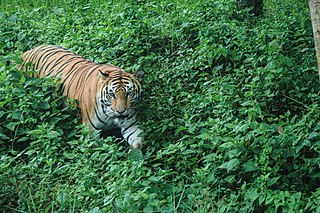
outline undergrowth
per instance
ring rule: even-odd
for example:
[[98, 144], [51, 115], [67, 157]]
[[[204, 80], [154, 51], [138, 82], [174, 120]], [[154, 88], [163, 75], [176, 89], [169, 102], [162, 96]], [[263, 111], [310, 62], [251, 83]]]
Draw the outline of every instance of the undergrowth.
[[[0, 211], [5, 212], [220, 212], [318, 212], [320, 204], [320, 169], [320, 142], [319, 85], [310, 18], [307, 1], [265, 1], [265, 14], [260, 17], [255, 17], [245, 10], [239, 11], [234, 0], [212, 2], [208, 0], [196, 1], [93, 1], [16, 1], [2, 1], [0, 13], [0, 96]], [[127, 144], [113, 136], [95, 141], [80, 123], [79, 111], [66, 102], [53, 79], [33, 79], [20, 72], [16, 67], [23, 52], [42, 44], [56, 44], [69, 48], [79, 54], [99, 63], [111, 63], [132, 72], [144, 70], [143, 97], [139, 105], [139, 117], [146, 134], [144, 158], [139, 160], [129, 157]]]

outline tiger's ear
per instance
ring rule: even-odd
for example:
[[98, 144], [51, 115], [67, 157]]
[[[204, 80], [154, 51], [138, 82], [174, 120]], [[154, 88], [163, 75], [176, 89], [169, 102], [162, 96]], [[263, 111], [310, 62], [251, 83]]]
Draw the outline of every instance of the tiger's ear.
[[142, 71], [137, 71], [134, 75], [134, 76], [138, 81], [142, 81], [142, 77], [144, 74], [144, 72]]
[[100, 69], [99, 72], [98, 76], [102, 79], [104, 80], [109, 77], [109, 73], [104, 72], [103, 73]]

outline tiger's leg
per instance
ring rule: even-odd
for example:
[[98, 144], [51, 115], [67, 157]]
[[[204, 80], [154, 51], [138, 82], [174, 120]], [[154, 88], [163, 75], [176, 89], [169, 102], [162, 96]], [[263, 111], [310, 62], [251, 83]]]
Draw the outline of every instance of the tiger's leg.
[[137, 149], [141, 149], [143, 144], [142, 132], [143, 132], [139, 127], [135, 118], [131, 118], [133, 119], [126, 120], [126, 122], [122, 123], [121, 127], [121, 133], [123, 137], [131, 147], [131, 150]]
[[[97, 140], [100, 139], [101, 139], [101, 129], [96, 128], [96, 126], [94, 124], [94, 120], [89, 118], [89, 114], [88, 113], [84, 113], [84, 112], [85, 111], [81, 110], [82, 119], [82, 123], [87, 129], [88, 127], [88, 132], [91, 137]], [[95, 134], [92, 134], [93, 133]]]

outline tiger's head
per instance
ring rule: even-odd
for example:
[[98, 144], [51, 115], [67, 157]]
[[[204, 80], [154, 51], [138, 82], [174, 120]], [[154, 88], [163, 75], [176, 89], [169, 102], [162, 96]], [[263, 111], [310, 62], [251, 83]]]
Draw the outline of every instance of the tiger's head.
[[134, 74], [129, 74], [123, 70], [119, 69], [114, 71], [104, 72], [100, 71], [99, 76], [102, 81], [102, 87], [100, 97], [101, 102], [104, 114], [109, 115], [107, 116], [121, 118], [129, 116], [134, 110], [132, 108], [139, 99], [141, 95], [141, 85], [139, 81], [144, 73], [141, 70]]

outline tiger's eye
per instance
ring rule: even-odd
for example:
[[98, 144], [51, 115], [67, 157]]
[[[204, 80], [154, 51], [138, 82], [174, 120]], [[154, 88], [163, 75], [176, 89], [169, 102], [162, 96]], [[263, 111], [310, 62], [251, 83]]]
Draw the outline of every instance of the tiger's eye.
[[115, 96], [116, 95], [112, 92], [107, 93], [112, 97], [114, 98]]

